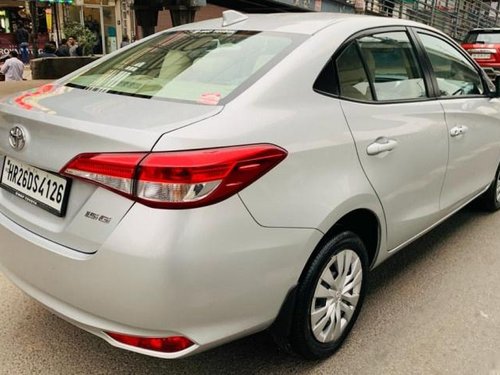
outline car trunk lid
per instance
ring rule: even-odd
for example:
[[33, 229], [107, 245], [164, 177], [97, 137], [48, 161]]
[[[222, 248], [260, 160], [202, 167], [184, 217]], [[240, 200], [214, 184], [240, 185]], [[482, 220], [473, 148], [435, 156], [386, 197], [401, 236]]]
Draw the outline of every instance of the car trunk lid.
[[[152, 100], [88, 91], [50, 84], [41, 88], [29, 91], [3, 100], [0, 104], [0, 134], [5, 135], [0, 138], [0, 167], [6, 160], [12, 165], [38, 168], [32, 173], [52, 173], [57, 175], [63, 166], [78, 154], [93, 152], [142, 152], [151, 150], [161, 135], [217, 114], [223, 107], [167, 101]], [[90, 253], [96, 252], [133, 204], [131, 200], [94, 185], [74, 179], [68, 184], [67, 210], [62, 218], [31, 202], [31, 189], [25, 198], [26, 190], [14, 194], [14, 190], [0, 189], [0, 212], [10, 219], [25, 228], [45, 238], [81, 252]], [[26, 143], [22, 149], [14, 149], [8, 134], [16, 127], [21, 129]]]

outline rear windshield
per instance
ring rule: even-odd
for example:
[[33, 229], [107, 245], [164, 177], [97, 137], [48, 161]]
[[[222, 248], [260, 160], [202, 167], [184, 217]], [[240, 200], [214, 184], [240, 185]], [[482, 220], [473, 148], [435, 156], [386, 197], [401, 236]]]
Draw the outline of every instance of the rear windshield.
[[122, 52], [66, 82], [69, 86], [96, 91], [148, 98], [170, 99], [210, 104], [216, 104], [235, 95], [238, 89], [262, 74], [289, 52], [298, 44], [297, 35], [267, 32], [202, 30], [203, 31], [183, 31], [163, 33], [147, 41]]
[[493, 43], [500, 43], [500, 31], [474, 31], [469, 33], [466, 37], [464, 41], [466, 43], [482, 43], [486, 44]]

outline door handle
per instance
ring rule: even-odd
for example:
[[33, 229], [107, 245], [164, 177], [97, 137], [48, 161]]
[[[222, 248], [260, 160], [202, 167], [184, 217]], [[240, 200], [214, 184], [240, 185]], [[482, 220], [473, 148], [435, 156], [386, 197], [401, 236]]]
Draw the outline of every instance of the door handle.
[[385, 138], [387, 137], [379, 137], [374, 142], [369, 145], [368, 146], [366, 150], [368, 155], [375, 155], [388, 151], [390, 151], [396, 148], [398, 144], [396, 140]]
[[468, 131], [468, 127], [464, 125], [458, 125], [460, 126], [456, 126], [450, 129], [450, 134], [452, 137], [456, 137], [460, 135], [464, 134]]

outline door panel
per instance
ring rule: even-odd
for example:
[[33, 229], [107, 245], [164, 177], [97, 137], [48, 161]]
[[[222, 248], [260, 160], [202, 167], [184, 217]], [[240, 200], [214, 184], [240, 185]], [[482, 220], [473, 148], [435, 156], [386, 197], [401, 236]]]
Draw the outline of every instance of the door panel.
[[[440, 101], [444, 109], [449, 134], [450, 150], [448, 168], [442, 195], [441, 206], [445, 210], [450, 211], [462, 204], [492, 182], [497, 167], [500, 147], [500, 104], [498, 99], [480, 98], [464, 98], [460, 99], [450, 99]], [[458, 129], [463, 129], [460, 133], [456, 134]]]
[[[436, 101], [425, 102], [375, 105], [343, 101], [342, 106], [353, 135], [361, 163], [366, 174], [377, 193], [385, 211], [387, 226], [388, 249], [394, 248], [427, 228], [439, 219], [439, 198], [445, 174], [448, 155], [447, 131], [442, 108]], [[379, 137], [384, 137], [388, 140], [398, 142], [394, 149], [369, 156], [367, 150]]]
[[448, 41], [437, 35], [427, 32], [419, 31], [418, 35], [420, 39], [431, 64], [439, 91], [448, 129], [449, 147], [449, 161], [441, 199], [441, 207], [445, 212], [449, 212], [463, 204], [491, 183], [494, 177], [498, 163], [499, 153], [500, 125], [500, 109], [498, 99], [492, 99], [486, 96], [486, 91], [477, 67], [465, 56], [464, 52]]
[[382, 204], [386, 216], [388, 249], [394, 248], [428, 228], [440, 218], [439, 199], [444, 180], [448, 155], [448, 140], [443, 108], [436, 100], [421, 100], [428, 95], [429, 82], [425, 78], [417, 59], [415, 50], [405, 30], [376, 33], [361, 37], [343, 51], [336, 61], [341, 96], [350, 100], [342, 101], [342, 107], [356, 144], [358, 155], [363, 168]]

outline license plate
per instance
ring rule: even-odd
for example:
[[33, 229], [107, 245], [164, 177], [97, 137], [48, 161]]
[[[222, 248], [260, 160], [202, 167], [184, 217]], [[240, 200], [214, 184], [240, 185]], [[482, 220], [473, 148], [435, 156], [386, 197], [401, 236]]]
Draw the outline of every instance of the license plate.
[[5, 157], [0, 180], [0, 187], [8, 191], [27, 202], [47, 211], [62, 218], [65, 214], [70, 187], [69, 181], [65, 178], [57, 175], [21, 162], [9, 157]]
[[479, 59], [488, 59], [492, 56], [490, 54], [482, 53], [475, 53], [471, 54], [472, 58]]

